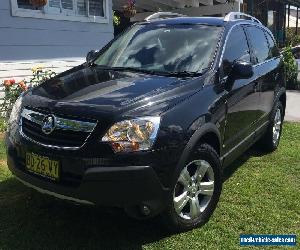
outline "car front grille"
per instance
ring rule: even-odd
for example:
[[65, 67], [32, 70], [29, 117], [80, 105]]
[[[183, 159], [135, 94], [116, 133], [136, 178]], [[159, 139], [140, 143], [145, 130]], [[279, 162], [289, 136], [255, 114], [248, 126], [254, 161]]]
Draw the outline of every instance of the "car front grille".
[[[21, 116], [21, 134], [28, 139], [33, 141], [38, 144], [48, 147], [53, 147], [75, 149], [81, 147], [85, 142], [90, 134], [96, 126], [96, 122], [89, 122], [76, 120], [72, 120], [51, 114], [47, 114], [27, 109], [23, 109]], [[45, 133], [42, 128], [44, 124], [45, 120], [50, 115], [54, 122], [54, 129], [49, 133]]]

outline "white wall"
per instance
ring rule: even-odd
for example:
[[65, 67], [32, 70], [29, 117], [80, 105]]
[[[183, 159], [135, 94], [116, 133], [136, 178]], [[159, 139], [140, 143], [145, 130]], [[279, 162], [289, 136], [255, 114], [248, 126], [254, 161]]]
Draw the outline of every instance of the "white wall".
[[111, 9], [111, 1], [109, 1], [109, 18], [110, 20], [108, 24], [65, 21], [34, 18], [29, 18], [15, 17], [11, 15], [11, 7], [10, 0], [0, 0], [0, 61], [24, 60], [62, 58], [75, 57], [84, 57], [89, 50], [101, 47], [113, 38], [113, 29]]
[[35, 64], [42, 64], [48, 68], [51, 68], [58, 73], [83, 62], [88, 51], [92, 49], [99, 49], [108, 43], [113, 37], [112, 6], [111, 0], [109, 0], [109, 23], [95, 23], [72, 21], [64, 21], [24, 17], [18, 17], [12, 16], [11, 5], [11, 0], [0, 0], [0, 84], [4, 79], [11, 78], [25, 78], [32, 73], [30, 70]]

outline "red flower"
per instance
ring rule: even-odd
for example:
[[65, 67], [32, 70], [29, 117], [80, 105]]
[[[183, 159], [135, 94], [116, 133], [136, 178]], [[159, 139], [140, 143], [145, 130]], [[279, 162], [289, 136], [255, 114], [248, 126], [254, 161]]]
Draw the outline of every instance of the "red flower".
[[14, 84], [15, 84], [15, 80], [14, 79], [10, 79], [8, 80], [4, 80], [4, 83], [3, 83], [5, 87], [9, 87], [8, 88]]
[[25, 82], [24, 80], [20, 82], [19, 81], [18, 86], [24, 91], [25, 91], [29, 88], [28, 87]]
[[10, 80], [4, 80], [4, 83], [3, 83], [5, 87], [9, 87], [10, 85]]

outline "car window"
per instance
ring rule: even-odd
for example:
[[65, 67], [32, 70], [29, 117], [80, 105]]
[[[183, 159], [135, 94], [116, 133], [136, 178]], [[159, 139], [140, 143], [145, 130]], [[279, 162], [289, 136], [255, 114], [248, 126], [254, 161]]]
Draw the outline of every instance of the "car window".
[[223, 27], [204, 25], [166, 25], [144, 24], [140, 24], [134, 26], [115, 40], [98, 58], [95, 63], [102, 66], [117, 67], [131, 67], [131, 68], [165, 72], [202, 72], [210, 66], [214, 58], [215, 53]]
[[262, 29], [252, 26], [248, 26], [247, 29], [252, 47], [253, 53], [257, 60], [257, 63], [261, 63], [268, 59], [269, 57], [269, 48], [267, 40], [264, 32]]
[[228, 37], [223, 58], [223, 72], [226, 77], [230, 72], [232, 68], [232, 66], [235, 61], [239, 61], [250, 62], [250, 55], [249, 48], [244, 30], [241, 26], [238, 26], [233, 28]]
[[271, 35], [267, 32], [265, 32], [265, 34], [267, 38], [269, 46], [269, 52], [268, 59], [279, 56], [279, 52], [275, 42]]

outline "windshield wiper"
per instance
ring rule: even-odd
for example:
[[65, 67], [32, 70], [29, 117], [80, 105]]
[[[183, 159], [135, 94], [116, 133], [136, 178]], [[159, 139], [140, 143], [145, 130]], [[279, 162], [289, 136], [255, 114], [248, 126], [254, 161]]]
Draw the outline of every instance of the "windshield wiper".
[[111, 70], [120, 71], [126, 71], [139, 72], [149, 74], [159, 74], [159, 72], [157, 71], [144, 69], [140, 68], [130, 67], [111, 67]]
[[107, 70], [118, 71], [124, 71], [139, 72], [143, 73], [156, 75], [164, 73], [165, 72], [161, 72], [152, 70], [142, 69], [143, 68], [128, 67], [113, 67], [109, 66], [101, 65], [94, 64], [94, 66], [96, 66], [101, 69]]
[[140, 68], [130, 67], [114, 67], [102, 65], [97, 65], [97, 67], [98, 67], [105, 70], [122, 71], [140, 72], [143, 73], [154, 75], [170, 76], [181, 77], [197, 77], [203, 75], [203, 74], [205, 70], [204, 70], [201, 72], [180, 71], [158, 71]]
[[198, 72], [182, 71], [176, 71], [172, 72], [166, 72], [166, 74], [170, 76], [185, 77], [197, 77], [203, 75], [203, 72]]
[[165, 76], [169, 76], [186, 77], [195, 77], [203, 75], [201, 74], [203, 73], [195, 72], [187, 72], [189, 71], [175, 72], [161, 71], [149, 70], [140, 68], [124, 67], [112, 67], [113, 70], [125, 70], [137, 72], [140, 72], [148, 74]]

